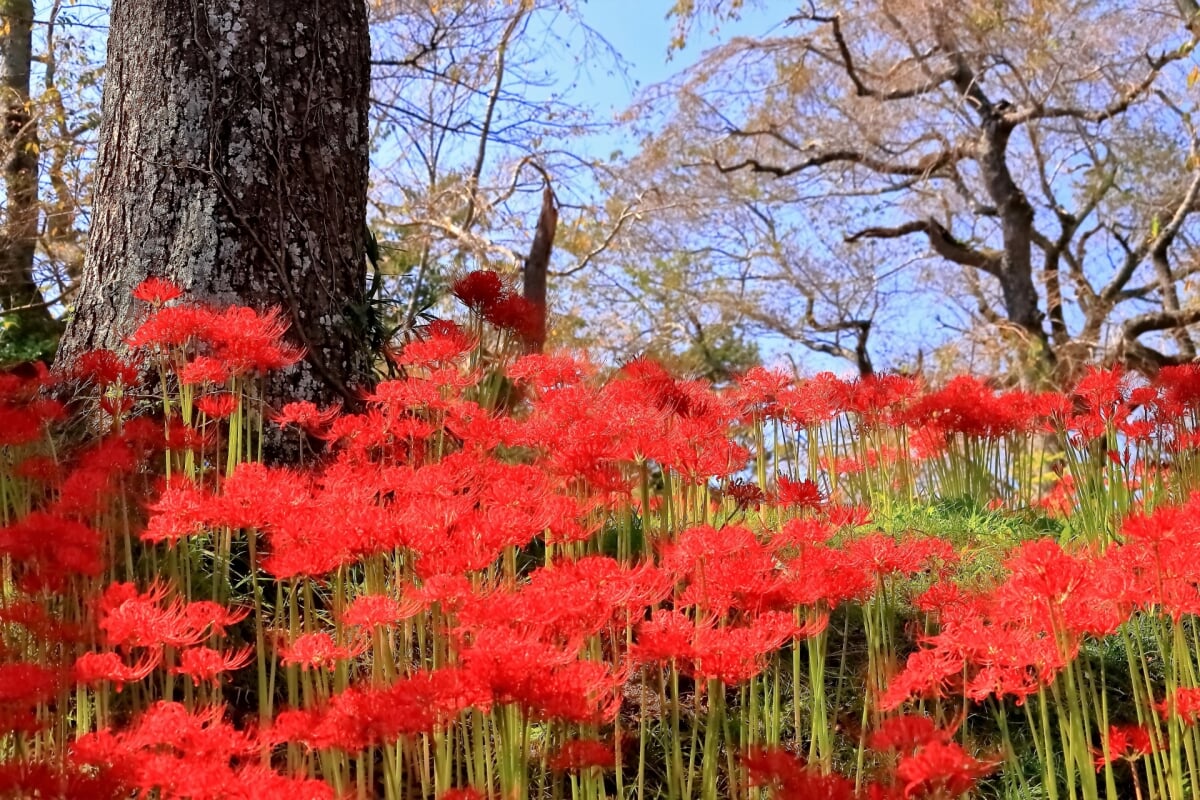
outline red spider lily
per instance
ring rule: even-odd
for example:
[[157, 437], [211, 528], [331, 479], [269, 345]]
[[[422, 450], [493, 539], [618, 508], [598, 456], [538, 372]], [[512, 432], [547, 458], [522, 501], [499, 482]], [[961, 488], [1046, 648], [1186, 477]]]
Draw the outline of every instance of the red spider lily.
[[314, 749], [334, 748], [354, 752], [383, 743], [392, 743], [404, 737], [431, 732], [446, 724], [470, 707], [485, 711], [491, 706], [491, 698], [485, 683], [473, 672], [456, 668], [443, 668], [435, 671], [417, 673], [385, 687], [352, 687], [332, 697], [325, 708], [285, 711], [278, 714], [265, 738], [272, 743], [291, 741], [302, 743]]
[[696, 630], [696, 623], [682, 611], [658, 609], [654, 611], [650, 619], [639, 624], [635, 641], [630, 647], [629, 654], [631, 661], [636, 664], [657, 664], [662, 665], [674, 661], [689, 663], [694, 656], [693, 638]]
[[[0, 732], [6, 735], [11, 734], [33, 736], [47, 729], [53, 724], [53, 720], [38, 712], [35, 706], [24, 707], [17, 705], [0, 704]], [[3, 788], [2, 778], [0, 778], [0, 797], [5, 797]]]
[[940, 697], [949, 695], [960, 679], [967, 659], [946, 649], [929, 648], [918, 650], [908, 656], [905, 668], [901, 673], [892, 678], [879, 702], [880, 710], [893, 711], [913, 696], [927, 696]]
[[0, 529], [0, 554], [12, 559], [14, 570], [23, 586], [32, 589], [43, 587], [62, 588], [72, 576], [97, 576], [103, 568], [102, 552], [103, 538], [100, 532], [80, 522], [42, 511], [34, 511], [14, 523]]
[[16, 476], [42, 484], [51, 485], [60, 481], [63, 476], [63, 470], [52, 456], [32, 455], [18, 462], [13, 471]]
[[945, 435], [962, 434], [969, 437], [994, 439], [1020, 432], [1048, 430], [1053, 418], [1064, 410], [1064, 397], [1058, 394], [1030, 394], [1018, 391], [998, 393], [980, 379], [968, 376], [961, 376], [953, 379], [943, 388], [920, 397], [913, 404], [907, 416], [907, 425], [923, 427], [929, 434], [935, 431]]
[[784, 421], [798, 428], [811, 429], [832, 420], [844, 411], [847, 385], [831, 373], [826, 372], [817, 375], [810, 379], [799, 381], [781, 391], [779, 401]]
[[77, 658], [72, 669], [73, 680], [81, 684], [94, 684], [104, 680], [114, 683], [119, 693], [125, 683], [142, 680], [157, 668], [161, 660], [161, 652], [151, 651], [144, 654], [138, 661], [131, 665], [125, 663], [124, 659], [116, 652], [97, 653], [93, 652], [86, 653]]
[[918, 638], [922, 648], [910, 655], [904, 670], [892, 679], [880, 703], [884, 710], [894, 709], [911, 696], [943, 696], [958, 692], [980, 703], [990, 695], [1015, 697], [1018, 703], [1053, 681], [1058, 673], [1078, 652], [1078, 634], [1064, 627], [1056, 627], [1045, 613], [1031, 619], [1025, 605], [1006, 599], [1010, 590], [1006, 584], [994, 592], [970, 596], [943, 589], [927, 593], [918, 602], [918, 607], [936, 611], [942, 629], [936, 633]]
[[53, 382], [48, 366], [40, 361], [34, 361], [0, 371], [0, 402], [25, 405], [38, 397], [44, 388]]
[[0, 404], [0, 446], [19, 446], [40, 440], [44, 434], [43, 419], [34, 409], [28, 406], [13, 406], [6, 404]]
[[851, 541], [845, 550], [849, 557], [858, 560], [865, 570], [879, 577], [895, 574], [910, 576], [924, 571], [935, 565], [957, 563], [957, 554], [949, 543], [935, 537], [909, 537], [900, 542], [884, 534], [871, 534]]
[[238, 465], [233, 475], [222, 483], [220, 493], [210, 503], [210, 523], [236, 528], [265, 528], [275, 520], [286, 521], [291, 515], [302, 516], [309, 513], [312, 505], [312, 489], [310, 477], [288, 469], [274, 469], [259, 463], [249, 462]]
[[445, 366], [454, 362], [474, 347], [475, 343], [467, 333], [452, 321], [438, 320], [431, 323], [427, 328], [425, 337], [411, 340], [404, 347], [396, 362], [402, 365], [412, 365], [430, 367]]
[[383, 626], [390, 626], [414, 616], [422, 611], [423, 607], [419, 601], [411, 600], [401, 601], [385, 595], [359, 595], [342, 612], [341, 621], [347, 625], [368, 629]]
[[473, 450], [477, 452], [486, 452], [513, 442], [516, 434], [517, 424], [511, 417], [498, 415], [485, 409], [473, 401], [461, 400], [451, 400], [446, 403], [443, 412], [442, 427], [461, 442], [464, 450]]
[[718, 679], [728, 686], [737, 686], [758, 674], [766, 667], [766, 657], [790, 640], [806, 638], [824, 629], [827, 620], [823, 619], [810, 626], [797, 626], [790, 612], [764, 612], [754, 618], [749, 625], [734, 627], [701, 627], [696, 630], [693, 647], [694, 672], [699, 676]]
[[1052, 516], [1060, 518], [1068, 518], [1073, 514], [1077, 503], [1077, 486], [1074, 477], [1069, 474], [1065, 474], [1047, 491], [1038, 499], [1036, 505]]
[[106, 396], [101, 398], [98, 405], [101, 411], [111, 417], [120, 418], [128, 414], [133, 408], [135, 404], [133, 398], [122, 394], [121, 396]]
[[0, 621], [12, 630], [16, 626], [21, 626], [31, 636], [41, 640], [65, 643], [77, 641], [82, 638], [83, 630], [79, 624], [64, 621], [53, 616], [42, 603], [31, 600], [12, 599], [0, 606]]
[[138, 363], [125, 361], [116, 353], [106, 350], [93, 350], [81, 354], [75, 363], [73, 374], [81, 380], [93, 383], [103, 389], [114, 384], [130, 387], [138, 385], [140, 376]]
[[539, 721], [559, 721], [582, 724], [611, 724], [615, 719], [622, 700], [620, 689], [625, 683], [625, 674], [614, 674], [607, 664], [590, 661], [574, 661], [539, 675], [531, 674], [516, 690], [512, 689], [512, 675], [505, 675], [500, 682], [510, 690], [504, 694], [496, 694], [496, 702], [516, 702], [529, 719]]
[[132, 292], [133, 298], [158, 306], [182, 296], [184, 290], [169, 280], [157, 277], [151, 277], [141, 282]]
[[780, 370], [772, 370], [762, 367], [753, 367], [736, 379], [737, 387], [734, 394], [743, 410], [744, 418], [748, 419], [761, 418], [779, 418], [782, 414], [780, 398], [785, 396], [793, 386], [793, 378]]
[[876, 375], [857, 380], [847, 387], [846, 410], [857, 415], [862, 428], [885, 427], [897, 427], [904, 424], [911, 406], [920, 393], [921, 383], [918, 379], [900, 375]]
[[[107, 766], [125, 782], [147, 795], [154, 793], [161, 798], [201, 800], [224, 798], [247, 798], [255, 796], [254, 787], [243, 783], [240, 762], [249, 765], [258, 752], [257, 742], [245, 732], [237, 730], [224, 719], [224, 708], [216, 706], [189, 712], [182, 704], [160, 701], [149, 708], [127, 729], [118, 731], [104, 730], [81, 737], [72, 746], [71, 762], [83, 766]], [[308, 786], [308, 797], [330, 797], [328, 792], [317, 793], [314, 786]], [[246, 776], [258, 775], [257, 770], [251, 769]]]
[[[351, 469], [344, 474], [325, 473], [323, 485], [306, 488], [302, 485], [284, 488], [273, 478], [267, 485], [275, 496], [267, 495], [256, 503], [253, 494], [242, 494], [240, 486], [235, 498], [230, 495], [228, 484], [221, 505], [232, 507], [231, 500], [237, 499], [238, 527], [257, 527], [266, 534], [269, 552], [262, 563], [265, 569], [280, 578], [302, 575], [324, 575], [371, 554], [392, 551], [406, 543], [399, 538], [408, 533], [396, 523], [388, 509], [375, 503], [378, 490], [362, 480], [353, 481], [354, 473]], [[282, 499], [287, 494], [293, 495], [289, 505], [265, 504], [261, 500]], [[275, 479], [285, 476], [287, 471], [276, 471]], [[231, 513], [225, 520], [232, 523], [235, 518]], [[338, 537], [328, 535], [336, 529]]]
[[551, 770], [558, 772], [570, 771], [575, 772], [590, 769], [599, 769], [606, 770], [616, 768], [616, 754], [612, 744], [590, 739], [566, 741], [548, 758], [547, 763]]
[[1110, 725], [1107, 734], [1108, 756], [1105, 757], [1103, 748], [1092, 748], [1095, 764], [1098, 772], [1107, 764], [1119, 760], [1132, 762], [1154, 751], [1154, 745], [1149, 730], [1143, 725], [1128, 723]]
[[849, 528], [862, 527], [870, 524], [871, 518], [870, 508], [859, 505], [832, 505], [827, 508], [827, 514], [830, 525], [836, 528]]
[[62, 671], [41, 664], [26, 662], [0, 663], [0, 706], [31, 706], [48, 702], [55, 695], [63, 681]]
[[320, 436], [325, 432], [329, 425], [341, 412], [340, 404], [321, 410], [313, 403], [309, 401], [296, 401], [284, 405], [280, 411], [272, 417], [273, 421], [281, 427], [296, 425], [310, 435]]
[[483, 569], [491, 565], [507, 547], [519, 547], [527, 544], [551, 525], [550, 509], [542, 502], [551, 492], [547, 476], [528, 465], [510, 464], [468, 453], [457, 453], [441, 461], [404, 474], [409, 476], [405, 486], [395, 485], [397, 513], [406, 544], [418, 554], [417, 572], [423, 579], [436, 575]]
[[574, 641], [597, 633], [612, 623], [622, 623], [627, 616], [641, 616], [645, 607], [657, 603], [671, 592], [672, 578], [650, 564], [635, 568], [624, 567], [615, 559], [591, 555], [573, 562], [555, 562], [551, 568], [540, 568], [531, 574], [528, 582], [510, 590], [502, 590], [463, 598], [457, 613], [458, 624], [454, 634], [461, 638], [474, 631], [510, 626], [548, 641]]
[[176, 374], [180, 384], [184, 386], [198, 386], [207, 384], [224, 385], [230, 376], [229, 368], [219, 359], [206, 355], [198, 355], [177, 370]]
[[746, 606], [753, 608], [781, 603], [784, 599], [781, 593], [785, 578], [771, 549], [760, 543], [747, 527], [727, 526], [718, 530], [704, 525], [681, 532], [676, 542], [663, 548], [662, 566], [676, 575], [677, 580], [686, 584], [677, 601], [677, 608], [696, 606], [704, 613], [723, 615], [735, 608]]
[[540, 453], [542, 469], [565, 485], [575, 483], [603, 490], [623, 491], [630, 482], [617, 468], [617, 463], [623, 459], [633, 460], [638, 445], [624, 436], [625, 420], [630, 419], [630, 429], [649, 429], [660, 424], [645, 419], [646, 409], [627, 400], [602, 407], [601, 391], [585, 386], [572, 386], [555, 391], [537, 402], [511, 443], [528, 447]]
[[1028, 626], [1053, 634], [1066, 632], [1073, 636], [1089, 634], [1101, 636], [1113, 633], [1133, 610], [1125, 600], [1128, 582], [1125, 576], [1114, 573], [1107, 561], [1093, 553], [1069, 554], [1053, 541], [1042, 539], [1022, 544], [1005, 563], [1012, 575], [996, 592], [996, 610]]
[[304, 355], [302, 350], [284, 342], [282, 337], [287, 327], [278, 308], [261, 313], [245, 307], [233, 307], [220, 311], [194, 305], [161, 307], [126, 340], [134, 348], [156, 348], [166, 350], [202, 346], [211, 351], [203, 354], [216, 359], [231, 376], [281, 369], [298, 361]]
[[249, 616], [250, 611], [249, 607], [229, 608], [213, 601], [194, 601], [184, 605], [183, 614], [189, 625], [199, 630], [209, 631], [209, 635], [225, 635], [227, 628], [240, 622]]
[[495, 703], [519, 705], [530, 719], [593, 723], [611, 722], [620, 704], [619, 688], [624, 682], [624, 676], [614, 674], [607, 663], [578, 660], [581, 640], [564, 644], [540, 641], [531, 633], [505, 628], [484, 629], [473, 632], [461, 648], [462, 662], [465, 668], [486, 681]]
[[167, 483], [156, 501], [147, 506], [151, 512], [146, 529], [139, 535], [143, 541], [159, 543], [164, 542], [174, 544], [181, 538], [203, 532], [213, 511], [212, 496], [197, 485], [185, 480], [176, 479]]
[[1174, 717], [1189, 725], [1194, 724], [1200, 717], [1200, 688], [1180, 687], [1162, 701], [1154, 705], [1163, 719]]
[[458, 613], [464, 604], [474, 593], [471, 583], [464, 575], [443, 575], [431, 576], [405, 596], [422, 603], [423, 608], [427, 610], [437, 604], [445, 611], [451, 613]]
[[1065, 420], [1065, 427], [1076, 434], [1079, 439], [1085, 442], [1101, 437], [1112, 427], [1125, 432], [1129, 425], [1137, 422], [1130, 416], [1134, 408], [1126, 374], [1119, 365], [1111, 369], [1093, 368], [1076, 384], [1072, 393], [1076, 411]]
[[218, 323], [216, 313], [204, 307], [192, 304], [159, 308], [125, 340], [128, 345], [136, 349], [160, 349], [167, 350], [187, 347], [199, 339], [206, 338]]
[[868, 740], [868, 746], [875, 750], [884, 751], [912, 751], [932, 741], [946, 741], [953, 736], [953, 731], [939, 730], [931, 718], [919, 715], [903, 715], [885, 719], [871, 734]]
[[299, 665], [303, 670], [320, 669], [333, 670], [339, 661], [347, 661], [356, 657], [365, 650], [365, 643], [359, 642], [345, 646], [336, 645], [331, 635], [325, 631], [298, 635], [292, 642], [283, 642], [278, 649], [282, 665]]
[[448, 789], [440, 795], [439, 800], [486, 800], [486, 795], [481, 791], [471, 787], [457, 788]]
[[496, 272], [489, 270], [478, 270], [470, 272], [454, 281], [451, 286], [451, 293], [470, 310], [477, 314], [481, 314], [488, 308], [500, 299], [505, 290], [504, 282]]
[[540, 395], [563, 388], [577, 386], [594, 374], [595, 368], [583, 357], [567, 353], [556, 353], [550, 354], [535, 353], [521, 356], [506, 368], [506, 377], [529, 386], [536, 390]]
[[1126, 544], [1111, 549], [1105, 554], [1115, 580], [1123, 580], [1122, 592], [1114, 592], [1138, 607], [1154, 613], [1165, 613], [1178, 623], [1183, 617], [1200, 611], [1200, 596], [1195, 587], [1200, 578], [1200, 570], [1196, 566], [1200, 557], [1200, 523], [1196, 522], [1200, 509], [1200, 495], [1194, 493], [1184, 504], [1177, 506], [1160, 506], [1152, 514], [1134, 513], [1126, 519], [1122, 529]]
[[192, 450], [197, 451], [209, 448], [217, 441], [210, 430], [199, 429], [190, 425], [185, 425], [179, 418], [173, 418], [168, 421], [165, 432], [159, 431], [163, 446], [167, 449], [178, 451]]
[[699, 485], [714, 477], [721, 478], [735, 473], [744, 467], [748, 459], [748, 451], [729, 437], [737, 412], [733, 403], [714, 394], [708, 385], [698, 381], [661, 383], [655, 380], [613, 382], [602, 399], [604, 406], [596, 413], [607, 414], [626, 406], [630, 409], [629, 423], [622, 426], [619, 433], [624, 442], [622, 449], [628, 461], [637, 458], [652, 461], [683, 476], [688, 482]]
[[793, 480], [781, 475], [776, 478], [776, 487], [775, 498], [777, 503], [782, 506], [803, 509], [820, 509], [826, 501], [826, 497], [818, 485], [810, 480]]
[[734, 479], [727, 481], [723, 491], [724, 496], [733, 500], [738, 510], [757, 509], [766, 498], [766, 493], [754, 482], [744, 479]]
[[215, 357], [228, 367], [232, 374], [262, 373], [279, 370], [295, 363], [303, 358], [303, 349], [284, 342], [283, 337], [288, 327], [279, 308], [272, 308], [261, 314], [247, 308], [234, 306], [221, 312], [208, 336]]
[[[164, 584], [154, 584], [145, 593], [139, 593], [135, 585], [128, 583], [114, 583], [109, 586], [96, 604], [99, 628], [104, 632], [106, 643], [112, 646], [139, 647], [155, 647], [166, 644], [175, 647], [184, 647], [196, 644], [204, 638], [209, 625], [214, 623], [213, 613], [208, 607], [217, 605], [202, 601], [186, 605], [178, 597], [166, 602], [169, 592]], [[200, 608], [200, 613], [188, 609], [192, 607]]]
[[102, 513], [112, 505], [113, 501], [121, 492], [122, 479], [135, 473], [143, 464], [150, 449], [133, 437], [145, 429], [140, 426], [133, 426], [133, 430], [122, 436], [108, 436], [82, 455], [76, 466], [63, 482], [54, 510], [65, 515], [84, 516]]
[[238, 395], [226, 392], [214, 394], [207, 394], [197, 399], [194, 404], [198, 410], [210, 419], [224, 419], [230, 416], [238, 409], [240, 401]]
[[1088, 408], [1096, 410], [1110, 409], [1124, 401], [1126, 393], [1126, 373], [1119, 365], [1108, 369], [1093, 367], [1078, 381], [1072, 391], [1073, 395]]
[[836, 774], [822, 774], [815, 770], [810, 770], [797, 755], [779, 748], [752, 748], [742, 755], [741, 761], [747, 772], [750, 785], [769, 787], [776, 798], [819, 798], [830, 800], [855, 800], [861, 795], [856, 791], [854, 781]]
[[90, 767], [79, 769], [43, 761], [13, 759], [0, 764], [0, 797], [13, 798], [63, 798], [67, 800], [120, 800], [130, 795], [131, 787], [125, 784], [109, 770]]
[[852, 558], [843, 551], [818, 544], [804, 545], [794, 550], [785, 544], [775, 552], [783, 564], [780, 594], [792, 606], [832, 608], [845, 601], [868, 596], [875, 586], [874, 579], [857, 560]]
[[180, 653], [180, 664], [172, 669], [172, 673], [190, 677], [194, 685], [207, 681], [217, 685], [221, 674], [238, 670], [248, 665], [253, 658], [254, 649], [250, 645], [235, 651], [219, 651], [215, 649], [201, 646], [186, 648]]
[[998, 397], [992, 388], [979, 379], [971, 376], [960, 376], [951, 380], [945, 387], [919, 397], [912, 405], [906, 420], [911, 425], [930, 425], [949, 433], [960, 433], [973, 437], [990, 438], [1003, 436], [1015, 429], [1015, 420], [1011, 415], [1012, 407]]
[[221, 796], [223, 800], [227, 798], [241, 800], [336, 800], [339, 796], [332, 787], [320, 779], [301, 776], [282, 775], [261, 764], [249, 763], [238, 767], [233, 777], [234, 785], [223, 789], [228, 793]]
[[827, 521], [817, 518], [789, 519], [771, 538], [770, 545], [778, 554], [788, 551], [794, 551], [812, 545], [819, 545], [829, 541], [837, 533]]
[[996, 769], [998, 761], [982, 761], [969, 756], [958, 743], [934, 740], [924, 743], [914, 754], [902, 756], [895, 769], [896, 777], [904, 784], [904, 797], [945, 796], [956, 797], [970, 790], [978, 780]]
[[514, 293], [505, 293], [493, 302], [483, 308], [481, 314], [485, 320], [500, 329], [514, 332], [527, 342], [537, 337], [542, 312], [538, 305], [524, 297]]

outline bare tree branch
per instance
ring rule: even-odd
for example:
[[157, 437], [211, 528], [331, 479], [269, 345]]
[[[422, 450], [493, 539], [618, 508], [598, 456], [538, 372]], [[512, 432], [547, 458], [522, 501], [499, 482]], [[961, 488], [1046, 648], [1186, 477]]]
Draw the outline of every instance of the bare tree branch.
[[931, 247], [937, 254], [955, 263], [975, 268], [997, 277], [1001, 276], [1002, 266], [1002, 257], [994, 252], [973, 249], [957, 239], [940, 223], [931, 218], [924, 220], [917, 220], [893, 227], [873, 227], [860, 230], [845, 237], [846, 243], [853, 243], [867, 238], [878, 239], [887, 239], [900, 238], [917, 233], [925, 233]]
[[[928, 177], [938, 173], [946, 167], [973, 154], [973, 147], [965, 145], [960, 147], [931, 154], [914, 164], [893, 164], [858, 151], [846, 149], [823, 152], [786, 167], [764, 163], [755, 158], [748, 158], [729, 164], [723, 164], [716, 157], [704, 164], [688, 164], [684, 166], [712, 166], [725, 174], [747, 169], [753, 172], [770, 174], [780, 178], [790, 176], [806, 170], [834, 163], [846, 163], [863, 166], [877, 173], [889, 175]], [[728, 135], [736, 137], [770, 136], [777, 139], [781, 138], [777, 132], [730, 130]]]

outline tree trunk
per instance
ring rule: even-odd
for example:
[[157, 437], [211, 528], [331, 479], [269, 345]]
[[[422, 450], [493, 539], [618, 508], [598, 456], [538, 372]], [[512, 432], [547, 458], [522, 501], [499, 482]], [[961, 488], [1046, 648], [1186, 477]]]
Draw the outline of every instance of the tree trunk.
[[23, 337], [53, 335], [56, 324], [34, 279], [34, 258], [37, 245], [39, 216], [37, 123], [32, 113], [30, 93], [34, 9], [32, 0], [0, 0], [0, 104], [3, 108], [4, 122], [0, 137], [5, 189], [5, 205], [3, 223], [0, 227], [0, 307], [16, 322], [15, 335]]
[[990, 196], [998, 208], [1003, 238], [1003, 257], [999, 276], [1007, 318], [1025, 332], [1036, 351], [1037, 361], [1053, 361], [1053, 353], [1043, 323], [1038, 294], [1033, 279], [1032, 257], [1034, 210], [1012, 176], [1007, 163], [1007, 149], [1012, 128], [998, 120], [989, 111], [984, 113], [983, 132], [980, 143], [979, 165]]
[[529, 254], [523, 265], [523, 296], [534, 304], [538, 314], [533, 335], [526, 342], [526, 351], [536, 353], [542, 352], [546, 342], [548, 310], [547, 305], [547, 283], [549, 263], [557, 227], [558, 214], [553, 191], [548, 180], [543, 192], [542, 204]]
[[148, 275], [166, 276], [203, 302], [282, 307], [294, 341], [308, 349], [306, 360], [270, 382], [267, 400], [307, 399], [323, 403], [350, 396], [366, 374], [365, 336], [351, 328], [349, 311], [365, 297], [364, 235], [368, 161], [369, 37], [365, 0], [113, 0], [91, 234], [79, 298], [59, 353], [63, 368], [89, 348], [118, 348], [138, 320], [130, 291]]

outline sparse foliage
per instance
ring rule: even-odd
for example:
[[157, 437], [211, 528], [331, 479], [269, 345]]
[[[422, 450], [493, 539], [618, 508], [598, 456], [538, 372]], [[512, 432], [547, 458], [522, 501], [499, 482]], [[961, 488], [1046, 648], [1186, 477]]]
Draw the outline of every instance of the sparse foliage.
[[[701, 267], [717, 288], [698, 297], [695, 284], [684, 280], [677, 302], [692, 300], [743, 328], [766, 327], [811, 347], [815, 332], [832, 327], [847, 335], [867, 329], [854, 321], [875, 321], [872, 342], [903, 336], [914, 344], [953, 340], [960, 356], [998, 342], [1004, 354], [993, 366], [1036, 382], [1063, 382], [1089, 360], [1119, 361], [1147, 371], [1194, 359], [1200, 308], [1194, 290], [1200, 147], [1192, 115], [1196, 103], [1193, 19], [1184, 3], [1095, 0], [1004, 2], [887, 1], [808, 4], [763, 37], [731, 39], [641, 102], [647, 143], [629, 170], [635, 176], [651, 175], [676, 208], [699, 197], [686, 218], [658, 222], [680, 239], [691, 237], [699, 246], [745, 238]], [[737, 5], [677, 3], [681, 33], [737, 12]], [[801, 335], [791, 337], [776, 321], [793, 321]]]

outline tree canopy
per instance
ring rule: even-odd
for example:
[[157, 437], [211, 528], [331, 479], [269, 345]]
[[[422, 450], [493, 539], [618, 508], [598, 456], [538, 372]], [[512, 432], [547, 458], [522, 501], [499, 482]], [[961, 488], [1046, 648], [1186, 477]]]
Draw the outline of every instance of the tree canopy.
[[[627, 176], [635, 185], [652, 184], [671, 198], [673, 212], [645, 226], [648, 241], [692, 242], [677, 291], [655, 276], [668, 306], [688, 297], [720, 320], [854, 360], [865, 370], [862, 344], [901, 337], [921, 348], [956, 338], [959, 357], [1002, 341], [994, 367], [1059, 381], [1090, 360], [1119, 361], [1147, 369], [1196, 357], [1193, 327], [1200, 317], [1192, 285], [1200, 171], [1194, 122], [1195, 38], [1186, 9], [1169, 2], [1054, 1], [813, 3], [783, 19], [766, 36], [730, 38], [667, 84], [650, 89], [636, 110], [644, 132], [642, 151], [630, 161]], [[738, 11], [739, 5], [677, 3], [681, 34]], [[912, 359], [911, 345], [887, 355]], [[633, 267], [634, 278], [651, 269], [644, 260]]]

